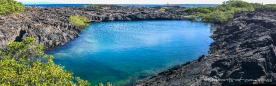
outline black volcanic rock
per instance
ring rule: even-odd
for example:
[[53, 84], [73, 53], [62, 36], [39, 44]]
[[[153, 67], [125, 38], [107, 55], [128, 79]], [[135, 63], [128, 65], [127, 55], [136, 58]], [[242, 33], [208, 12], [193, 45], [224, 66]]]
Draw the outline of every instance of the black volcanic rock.
[[[74, 25], [70, 23], [69, 18], [72, 15], [81, 15], [85, 16], [90, 20], [86, 22], [116, 21], [120, 21], [143, 20], [166, 19], [177, 20], [184, 19], [178, 14], [171, 13], [167, 11], [163, 12], [156, 8], [146, 7], [129, 7], [119, 6], [105, 5], [103, 6], [98, 6], [85, 8], [83, 7], [58, 7], [36, 8], [28, 7], [25, 11], [17, 14], [0, 15], [0, 49], [4, 49], [7, 43], [14, 41], [19, 41], [23, 39], [28, 36], [32, 36], [36, 38], [38, 42], [44, 45], [45, 50], [48, 50], [57, 46], [62, 45], [77, 37], [84, 27], [79, 27]], [[173, 9], [183, 10], [185, 8], [170, 8]]]
[[276, 32], [276, 12], [241, 12], [243, 13], [236, 14], [234, 19], [233, 19], [221, 27], [223, 28], [218, 28], [211, 37], [216, 41], [211, 44], [208, 57], [202, 56], [197, 60], [181, 65], [160, 73], [157, 75], [142, 81], [136, 84], [136, 86], [221, 86], [237, 86], [243, 84], [276, 84]]

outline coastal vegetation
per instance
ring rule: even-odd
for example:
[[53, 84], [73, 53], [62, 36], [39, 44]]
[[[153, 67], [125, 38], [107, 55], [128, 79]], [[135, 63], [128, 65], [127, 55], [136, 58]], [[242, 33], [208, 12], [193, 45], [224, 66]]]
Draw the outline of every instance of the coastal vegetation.
[[0, 14], [5, 14], [17, 12], [24, 11], [25, 7], [24, 6], [21, 2], [18, 2], [14, 0], [0, 0]]
[[204, 22], [218, 23], [222, 23], [227, 21], [232, 18], [233, 18], [235, 13], [245, 11], [254, 11], [254, 7], [253, 4], [249, 3], [239, 0], [230, 0], [225, 2], [221, 5], [214, 7], [207, 6], [205, 7], [191, 7], [186, 9], [185, 11], [188, 15], [188, 18], [186, 19], [193, 20], [200, 20]]
[[258, 3], [250, 3], [240, 0], [231, 0], [227, 1], [222, 3], [224, 4], [214, 7], [207, 6], [203, 7], [190, 7], [185, 10], [185, 11], [187, 14], [187, 15], [186, 19], [191, 20], [199, 20], [205, 22], [218, 23], [222, 23], [228, 21], [233, 18], [235, 13], [246, 11], [266, 11], [276, 11], [276, 6], [275, 4], [271, 4], [265, 5]]
[[0, 58], [1, 56], [0, 63], [0, 77], [1, 77], [0, 81], [1, 85], [16, 86], [23, 86], [27, 85], [42, 86], [40, 85], [47, 86], [63, 85], [70, 86], [87, 86], [91, 85], [88, 82], [77, 77], [73, 77], [73, 73], [70, 72], [65, 70], [60, 66], [55, 64], [52, 59], [54, 57], [43, 53], [43, 47], [42, 45], [37, 43], [35, 38], [33, 37], [28, 37], [21, 42], [12, 42], [7, 45], [7, 49], [3, 51], [0, 51]]
[[114, 86], [109, 82], [108, 81], [106, 85], [102, 84], [104, 83], [99, 83], [99, 85], [94, 85], [97, 86]]
[[78, 15], [74, 15], [76, 16], [70, 16], [70, 18], [69, 18], [71, 23], [72, 23], [78, 26], [87, 26], [90, 24], [86, 23], [88, 20], [88, 18], [84, 16]]
[[256, 11], [276, 11], [276, 4], [271, 4], [263, 5], [258, 3], [254, 3], [253, 5]]
[[89, 7], [87, 5], [83, 5], [84, 9], [85, 8]]
[[161, 6], [160, 11], [167, 11], [165, 10], [169, 8], [166, 7], [162, 7]]

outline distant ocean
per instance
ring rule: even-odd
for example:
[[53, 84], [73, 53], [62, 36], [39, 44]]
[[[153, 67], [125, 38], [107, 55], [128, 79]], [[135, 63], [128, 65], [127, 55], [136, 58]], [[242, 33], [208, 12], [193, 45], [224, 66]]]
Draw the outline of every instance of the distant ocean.
[[[86, 5], [86, 6], [90, 6], [92, 4], [35, 4], [37, 5], [33, 4], [25, 4], [25, 6], [30, 6], [45, 7], [78, 7]], [[213, 7], [218, 5], [220, 4], [169, 4], [173, 6], [189, 7], [193, 6], [196, 7], [200, 7], [209, 6]], [[116, 5], [121, 6], [119, 5], [130, 6], [141, 6], [152, 7], [161, 6], [165, 6], [168, 4], [110, 4], [112, 5]]]

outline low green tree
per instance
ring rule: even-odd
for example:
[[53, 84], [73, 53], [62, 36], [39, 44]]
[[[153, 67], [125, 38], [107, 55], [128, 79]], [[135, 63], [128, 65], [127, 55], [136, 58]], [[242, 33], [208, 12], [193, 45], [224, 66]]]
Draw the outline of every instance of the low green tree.
[[84, 16], [76, 15], [74, 16], [70, 16], [70, 18], [69, 18], [71, 23], [72, 23], [78, 26], [87, 26], [90, 24], [86, 23], [88, 20], [88, 18]]
[[0, 82], [1, 86], [54, 86], [89, 86], [90, 84], [86, 81], [79, 78], [77, 78], [73, 77], [73, 73], [67, 71], [62, 67], [58, 65], [54, 64], [53, 59], [52, 61], [53, 56], [49, 55], [43, 53], [43, 46], [37, 43], [35, 38], [33, 37], [28, 37], [21, 42], [12, 42], [7, 45], [7, 49], [3, 51], [1, 49], [0, 54]]
[[276, 11], [276, 4], [270, 4], [264, 5], [256, 3], [253, 4], [253, 5], [255, 9], [255, 10], [260, 11]]
[[185, 9], [185, 11], [188, 15], [189, 16], [195, 16], [192, 18], [187, 18], [190, 19], [199, 20], [199, 19], [203, 21], [204, 22], [218, 23], [222, 23], [227, 21], [232, 18], [233, 18], [235, 13], [245, 11], [254, 11], [254, 5], [253, 5], [250, 3], [245, 2], [240, 0], [230, 0], [228, 1], [222, 3], [224, 4], [213, 7], [209, 7], [211, 6], [203, 7], [192, 7]]
[[14, 0], [0, 0], [0, 14], [5, 14], [17, 12], [24, 11], [25, 7], [24, 6], [21, 2], [18, 2]]

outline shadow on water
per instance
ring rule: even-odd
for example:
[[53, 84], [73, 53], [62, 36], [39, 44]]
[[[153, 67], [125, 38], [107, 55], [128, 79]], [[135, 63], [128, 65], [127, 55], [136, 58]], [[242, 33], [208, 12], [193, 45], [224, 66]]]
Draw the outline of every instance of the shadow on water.
[[221, 26], [217, 24], [211, 24], [210, 31], [211, 34], [213, 34], [217, 29], [218, 28], [222, 27]]

